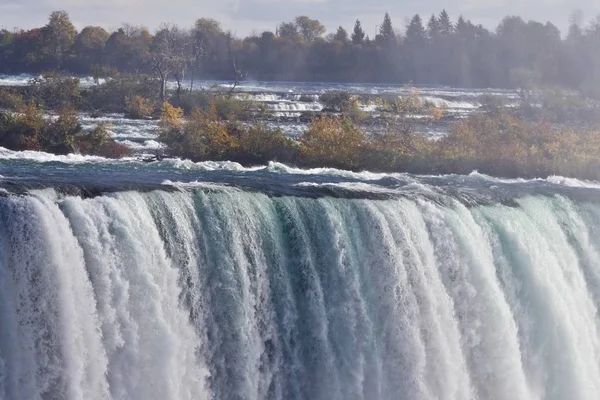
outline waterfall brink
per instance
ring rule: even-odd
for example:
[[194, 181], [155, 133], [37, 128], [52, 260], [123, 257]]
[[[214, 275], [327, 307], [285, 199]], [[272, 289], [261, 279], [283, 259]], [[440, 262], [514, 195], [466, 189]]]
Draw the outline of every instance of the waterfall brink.
[[482, 205], [469, 208], [451, 198], [435, 203], [424, 198], [385, 200], [277, 197], [230, 188], [208, 188], [177, 192], [121, 192], [89, 199], [57, 195], [52, 189], [23, 196], [0, 196], [0, 399], [509, 399], [596, 399], [600, 390], [600, 206], [559, 197], [530, 196], [515, 200], [515, 205]]

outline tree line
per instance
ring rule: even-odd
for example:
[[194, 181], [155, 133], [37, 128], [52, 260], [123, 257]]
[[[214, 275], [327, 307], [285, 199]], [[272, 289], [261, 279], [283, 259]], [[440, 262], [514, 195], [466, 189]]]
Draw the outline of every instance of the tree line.
[[503, 18], [494, 32], [461, 17], [454, 21], [445, 10], [426, 19], [416, 14], [401, 31], [386, 12], [374, 38], [369, 37], [358, 20], [350, 31], [340, 26], [335, 32], [327, 34], [324, 24], [304, 15], [280, 24], [275, 32], [268, 31], [239, 38], [226, 31], [215, 19], [199, 18], [191, 29], [169, 24], [162, 25], [155, 33], [141, 26], [125, 25], [112, 33], [98, 26], [87, 26], [78, 32], [64, 10], [51, 13], [46, 26], [29, 30], [0, 30], [0, 73], [40, 73], [46, 71], [60, 71], [73, 74], [91, 74], [98, 76], [125, 73], [152, 74], [162, 82], [161, 95], [165, 96], [165, 82], [172, 79], [178, 82], [178, 92], [192, 88], [196, 79], [251, 80], [277, 80], [402, 83], [475, 87], [518, 88], [529, 86], [563, 86], [584, 91], [587, 95], [600, 96], [600, 17], [585, 26], [579, 17], [573, 18], [567, 34], [563, 38], [558, 28], [550, 22], [525, 21], [516, 15]]

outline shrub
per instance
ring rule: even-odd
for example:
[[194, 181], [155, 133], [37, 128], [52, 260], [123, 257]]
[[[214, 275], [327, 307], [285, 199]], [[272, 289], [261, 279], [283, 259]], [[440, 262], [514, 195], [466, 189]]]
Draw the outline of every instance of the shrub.
[[481, 108], [484, 112], [491, 113], [497, 113], [503, 110], [506, 106], [506, 101], [504, 97], [490, 94], [479, 96], [479, 100], [481, 104]]
[[329, 91], [320, 96], [320, 100], [324, 107], [324, 111], [339, 112], [348, 112], [352, 110], [357, 109], [359, 105], [357, 96], [354, 96], [347, 92], [341, 91]]
[[340, 168], [357, 169], [361, 163], [361, 153], [367, 141], [365, 133], [353, 124], [349, 118], [342, 118], [323, 116], [313, 120], [308, 130], [301, 139], [300, 149], [300, 153], [303, 163], [309, 166], [330, 166]]
[[60, 154], [66, 154], [73, 151], [76, 137], [82, 130], [75, 111], [68, 109], [61, 111], [55, 120], [44, 118], [43, 113], [33, 104], [29, 104], [21, 114], [13, 114], [6, 112], [0, 113], [0, 146], [15, 150], [32, 150], [45, 151]]
[[197, 109], [208, 110], [211, 100], [213, 96], [210, 92], [204, 91], [194, 91], [192, 92], [185, 92], [180, 94], [179, 98], [171, 99], [172, 105], [183, 110], [185, 115], [191, 115], [193, 111]]
[[75, 148], [76, 135], [78, 135], [82, 130], [80, 123], [79, 125], [78, 115], [76, 111], [72, 109], [65, 109], [60, 111], [57, 119], [47, 124], [44, 134], [40, 139], [41, 141], [41, 147], [46, 151], [57, 154], [67, 154], [73, 152]]
[[423, 114], [431, 105], [424, 103], [421, 98], [418, 91], [415, 89], [410, 90], [408, 94], [404, 96], [400, 96], [390, 101], [387, 101], [384, 105], [384, 109], [389, 112], [396, 114], [400, 114], [404, 115], [411, 114]]
[[42, 150], [41, 138], [44, 134], [47, 122], [40, 111], [34, 104], [30, 104], [24, 109], [22, 114], [15, 114], [8, 112], [0, 112], [0, 146], [14, 150]]
[[78, 78], [63, 77], [55, 73], [49, 73], [37, 78], [29, 80], [28, 92], [29, 98], [33, 100], [38, 106], [43, 105], [45, 108], [55, 110], [69, 108], [76, 109], [80, 107], [82, 99], [80, 89], [80, 82]]
[[192, 114], [186, 122], [182, 124], [173, 124], [170, 116], [165, 114], [165, 108], [163, 108], [163, 116], [159, 138], [169, 147], [171, 154], [194, 160], [226, 160], [228, 156], [235, 153], [239, 144], [236, 138], [231, 135], [228, 130], [229, 126], [220, 118], [214, 105], [212, 105], [207, 113], [197, 108]]
[[109, 126], [106, 124], [100, 124], [93, 129], [76, 137], [75, 146], [79, 153], [87, 155], [95, 155], [110, 158], [120, 158], [132, 155], [132, 152], [130, 148], [123, 144], [115, 142], [109, 131]]
[[566, 91], [558, 88], [544, 90], [538, 94], [538, 101], [541, 106], [541, 119], [553, 122], [562, 123], [566, 122], [583, 123], [595, 123], [600, 122], [600, 108], [597, 102], [586, 98], [580, 94]]
[[265, 164], [271, 161], [292, 162], [297, 158], [297, 144], [292, 140], [285, 136], [283, 132], [279, 129], [273, 129], [261, 124], [242, 129], [238, 139], [240, 145], [234, 160], [244, 164]]
[[94, 148], [90, 154], [108, 158], [116, 159], [131, 156], [132, 152], [130, 148], [125, 145], [121, 143], [115, 142], [113, 139], [104, 143], [96, 148]]
[[600, 152], [600, 130], [587, 130], [577, 131], [567, 128], [553, 128], [550, 124], [528, 122], [513, 116], [500, 114], [495, 116], [483, 115], [470, 117], [456, 125], [448, 137], [439, 140], [440, 157], [443, 167], [457, 173], [471, 172], [474, 168], [493, 175], [534, 177], [555, 174], [595, 179], [600, 177], [600, 164], [597, 160], [597, 156]]
[[171, 103], [175, 106], [184, 110], [184, 114], [188, 116], [192, 115], [195, 110], [199, 109], [208, 113], [213, 106], [217, 115], [223, 120], [229, 120], [231, 121], [243, 119], [248, 119], [257, 113], [264, 112], [261, 104], [247, 99], [240, 99], [235, 97], [231, 97], [218, 93], [214, 93], [203, 91], [191, 92], [182, 93], [179, 98], [171, 99]]
[[8, 110], [17, 111], [23, 109], [25, 106], [25, 102], [23, 96], [17, 91], [12, 88], [8, 87], [0, 87], [0, 109], [4, 109]]
[[161, 119], [159, 123], [160, 126], [166, 128], [179, 128], [183, 123], [182, 119], [184, 114], [184, 110], [180, 108], [172, 106], [169, 102], [164, 102], [161, 111]]
[[135, 119], [143, 119], [151, 117], [154, 113], [155, 107], [150, 100], [137, 95], [131, 97], [126, 97], [125, 102], [125, 114], [126, 118]]
[[437, 107], [433, 106], [435, 107], [430, 107], [428, 108], [428, 112], [431, 117], [434, 121], [438, 121], [442, 119], [445, 115], [445, 110], [441, 108]]
[[95, 149], [112, 140], [108, 125], [103, 123], [101, 123], [94, 128], [90, 131], [78, 137], [75, 144], [76, 150], [82, 154], [93, 154]]
[[120, 75], [116, 77], [107, 79], [105, 83], [98, 85], [86, 90], [82, 94], [84, 99], [83, 103], [84, 109], [95, 112], [99, 111], [109, 113], [125, 113], [127, 110], [127, 99], [132, 99], [138, 96], [147, 100], [153, 104], [159, 104], [158, 93], [159, 82], [154, 78], [144, 75]]
[[245, 100], [219, 95], [215, 95], [211, 100], [209, 104], [209, 108], [213, 107], [220, 119], [233, 121], [237, 120], [250, 118], [254, 113], [263, 111], [257, 103], [249, 100]]

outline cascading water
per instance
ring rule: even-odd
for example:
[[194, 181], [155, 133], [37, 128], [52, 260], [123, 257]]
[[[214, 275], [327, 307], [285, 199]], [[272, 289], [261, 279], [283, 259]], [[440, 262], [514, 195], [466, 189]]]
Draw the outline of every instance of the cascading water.
[[272, 196], [238, 189], [207, 187], [179, 191], [120, 192], [89, 198], [59, 195], [52, 189], [20, 195], [0, 195], [0, 399], [596, 399], [600, 390], [600, 343], [598, 309], [600, 302], [600, 206], [559, 196], [524, 196], [509, 204], [466, 205], [447, 195], [437, 202], [423, 195], [382, 200]]

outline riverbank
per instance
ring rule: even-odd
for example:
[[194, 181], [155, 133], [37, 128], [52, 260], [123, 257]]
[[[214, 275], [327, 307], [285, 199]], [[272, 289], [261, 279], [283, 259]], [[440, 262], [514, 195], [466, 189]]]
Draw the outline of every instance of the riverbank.
[[[152, 141], [153, 157], [145, 157], [147, 161], [168, 157], [201, 161], [232, 161], [245, 166], [264, 165], [272, 161], [305, 168], [331, 168], [423, 174], [467, 174], [474, 170], [494, 176], [531, 178], [558, 175], [596, 180], [600, 178], [600, 164], [596, 160], [600, 154], [600, 112], [596, 104], [577, 95], [556, 90], [521, 97], [518, 103], [507, 103], [497, 96], [480, 97], [481, 106], [468, 114], [454, 114], [442, 104], [433, 102], [413, 89], [400, 96], [380, 95], [359, 95], [338, 91], [327, 91], [318, 96], [319, 108], [304, 113], [298, 119], [306, 127], [292, 136], [273, 117], [273, 110], [241, 93], [219, 91], [169, 92], [168, 101], [160, 104], [153, 79], [142, 76], [126, 76], [89, 87], [82, 87], [76, 78], [48, 75], [22, 87], [0, 88], [0, 104], [6, 109], [0, 113], [0, 146], [15, 150], [34, 150], [60, 154], [78, 153], [117, 158], [135, 154], [111, 136], [110, 127], [100, 117], [94, 126], [94, 119], [108, 112], [120, 112], [132, 120], [155, 121], [156, 137]], [[447, 124], [447, 133], [433, 137], [423, 135], [423, 127], [440, 123]], [[76, 112], [86, 112], [85, 129]], [[309, 102], [315, 99], [306, 95], [296, 100]]]

